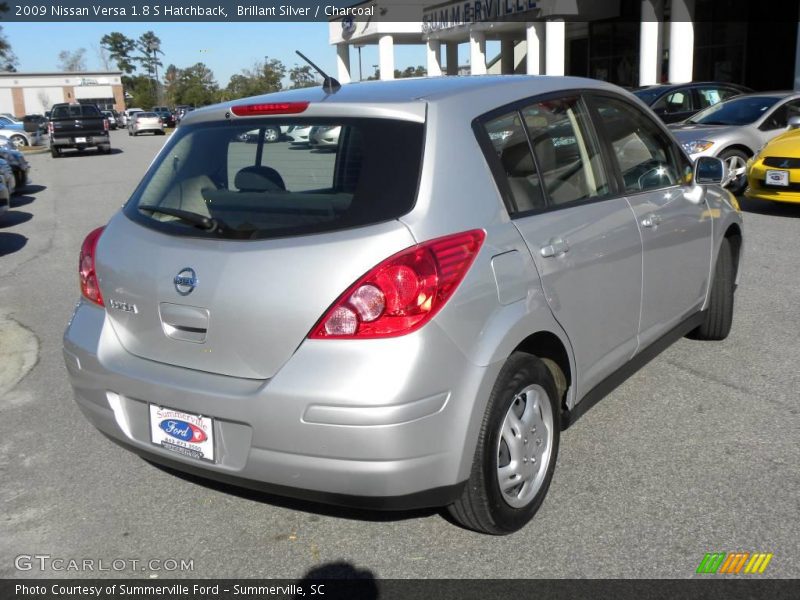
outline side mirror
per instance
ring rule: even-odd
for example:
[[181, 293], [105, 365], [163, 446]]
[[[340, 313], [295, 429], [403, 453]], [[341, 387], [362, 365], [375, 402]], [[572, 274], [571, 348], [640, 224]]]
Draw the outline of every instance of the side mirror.
[[793, 130], [799, 128], [800, 128], [800, 116], [793, 116], [789, 118], [788, 122], [788, 126], [789, 130]]
[[694, 170], [694, 183], [699, 185], [706, 184], [715, 184], [722, 185], [726, 180], [727, 176], [725, 163], [720, 158], [705, 156], [701, 156], [696, 159]]

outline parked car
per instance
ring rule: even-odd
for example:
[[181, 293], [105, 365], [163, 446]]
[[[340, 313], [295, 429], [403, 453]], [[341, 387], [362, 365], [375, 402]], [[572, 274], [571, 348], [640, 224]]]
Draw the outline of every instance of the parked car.
[[4, 159], [0, 158], [0, 177], [8, 191], [8, 195], [14, 195], [16, 186], [15, 177], [11, 165]]
[[128, 126], [128, 133], [132, 136], [136, 136], [142, 133], [149, 132], [160, 135], [164, 135], [164, 127], [161, 119], [156, 113], [150, 112], [138, 112], [133, 114], [132, 119]]
[[7, 213], [10, 207], [10, 194], [4, 183], [0, 180], [0, 219]]
[[118, 127], [117, 119], [112, 111], [105, 110], [107, 111], [102, 111], [103, 116], [108, 120], [110, 129], [115, 131]]
[[338, 144], [341, 128], [337, 126], [313, 126], [309, 134], [309, 145], [313, 148], [336, 148]]
[[[64, 335], [64, 357], [79, 408], [96, 427], [120, 445], [173, 469], [290, 496], [361, 507], [402, 508], [448, 505], [455, 520], [478, 531], [502, 535], [523, 527], [542, 504], [555, 467], [561, 429], [670, 343], [687, 333], [699, 339], [723, 339], [730, 331], [743, 228], [741, 216], [723, 187], [724, 163], [709, 156], [692, 163], [662, 123], [629, 94], [610, 84], [577, 77], [481, 77], [372, 82], [344, 87], [332, 94], [315, 87], [228, 102], [191, 113], [165, 145], [122, 210], [84, 240], [79, 259], [82, 296]], [[230, 142], [240, 134], [269, 125], [341, 127], [336, 153], [296, 152], [260, 141], [252, 153]]]
[[42, 114], [33, 114], [23, 116], [23, 126], [25, 131], [29, 133], [40, 134], [46, 133], [47, 129], [47, 119]]
[[745, 196], [752, 199], [794, 203], [800, 203], [800, 127], [800, 117], [794, 117], [794, 122], [789, 124], [793, 129], [772, 139], [748, 162], [748, 186], [745, 191]]
[[312, 126], [308, 125], [298, 125], [289, 127], [286, 136], [293, 144], [300, 145], [308, 145]]
[[40, 139], [38, 132], [32, 133], [25, 132], [24, 130], [14, 129], [8, 129], [0, 126], [0, 136], [4, 137], [10, 140], [13, 145], [17, 148], [34, 145], [38, 143]]
[[101, 153], [111, 153], [109, 130], [110, 126], [109, 121], [94, 104], [76, 104], [62, 103], [53, 105], [49, 122], [49, 133], [51, 154], [54, 159], [60, 157], [65, 149], [71, 148], [80, 151], [94, 147]]
[[682, 123], [670, 125], [671, 131], [693, 159], [702, 156], [713, 156], [721, 158], [726, 164], [730, 178], [728, 189], [735, 194], [741, 193], [747, 184], [746, 171], [746, 162], [769, 140], [788, 130], [790, 116], [800, 115], [800, 92], [765, 92], [738, 96], [709, 107]]
[[176, 122], [175, 115], [166, 107], [154, 107], [152, 112], [159, 116], [164, 126], [165, 127], [175, 128]]
[[685, 120], [701, 110], [735, 96], [752, 92], [750, 88], [736, 84], [719, 82], [694, 82], [679, 84], [665, 84], [646, 86], [635, 89], [632, 93], [646, 103], [665, 123], [673, 123]]
[[29, 173], [30, 171], [30, 166], [24, 154], [20, 152], [10, 139], [0, 136], [0, 157], [8, 162], [12, 169], [14, 174], [16, 191], [20, 191], [31, 182]]
[[284, 126], [266, 126], [259, 129], [255, 129], [244, 133], [239, 136], [239, 140], [251, 143], [258, 142], [261, 138], [267, 143], [274, 143], [285, 139], [290, 127]]
[[4, 115], [0, 115], [0, 128], [7, 129], [22, 131], [25, 131], [25, 127], [23, 122], [13, 117]]
[[138, 108], [128, 108], [123, 112], [124, 120], [124, 126], [127, 127], [129, 126], [132, 120], [133, 115], [138, 112], [144, 112], [144, 109]]

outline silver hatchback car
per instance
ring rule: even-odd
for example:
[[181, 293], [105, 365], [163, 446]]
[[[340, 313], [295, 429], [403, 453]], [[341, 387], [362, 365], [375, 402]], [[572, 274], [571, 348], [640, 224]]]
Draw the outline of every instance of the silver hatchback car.
[[[446, 506], [457, 521], [476, 531], [502, 535], [523, 527], [541, 505], [553, 476], [562, 428], [681, 335], [722, 340], [730, 330], [743, 227], [734, 198], [719, 185], [725, 178], [723, 162], [707, 156], [693, 165], [661, 123], [631, 95], [611, 85], [586, 79], [508, 76], [443, 78], [350, 84], [331, 94], [315, 87], [226, 103], [191, 112], [161, 151], [131, 198], [106, 226], [90, 233], [81, 248], [79, 268], [82, 296], [64, 336], [64, 356], [77, 402], [88, 419], [112, 440], [154, 462], [206, 477], [284, 495], [352, 506], [388, 509]], [[245, 144], [241, 135], [254, 129], [309, 125], [341, 128], [334, 153], [297, 152], [290, 142]]]

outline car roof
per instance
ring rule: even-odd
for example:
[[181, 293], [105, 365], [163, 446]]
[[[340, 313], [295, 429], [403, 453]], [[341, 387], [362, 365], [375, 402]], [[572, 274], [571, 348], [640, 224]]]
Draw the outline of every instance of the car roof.
[[510, 75], [482, 75], [474, 76], [407, 78], [388, 81], [366, 81], [347, 84], [334, 93], [328, 94], [320, 87], [304, 88], [284, 91], [232, 101], [195, 110], [185, 118], [187, 123], [217, 120], [231, 107], [242, 104], [288, 102], [308, 102], [317, 108], [337, 106], [340, 110], [349, 104], [362, 106], [414, 104], [428, 103], [441, 105], [469, 103], [471, 112], [478, 115], [522, 98], [555, 91], [592, 89], [622, 91], [619, 87], [602, 81], [577, 77]]

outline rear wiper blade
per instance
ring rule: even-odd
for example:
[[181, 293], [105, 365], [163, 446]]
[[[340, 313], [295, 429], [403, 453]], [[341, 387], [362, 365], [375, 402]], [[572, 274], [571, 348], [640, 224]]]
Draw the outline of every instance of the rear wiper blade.
[[216, 230], [219, 226], [219, 222], [213, 218], [204, 216], [197, 213], [166, 207], [144, 205], [137, 207], [139, 210], [151, 213], [158, 213], [176, 217], [187, 223], [199, 228], [210, 231]]

